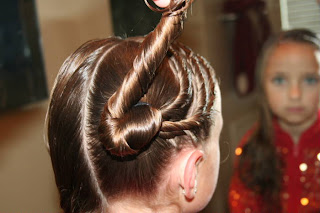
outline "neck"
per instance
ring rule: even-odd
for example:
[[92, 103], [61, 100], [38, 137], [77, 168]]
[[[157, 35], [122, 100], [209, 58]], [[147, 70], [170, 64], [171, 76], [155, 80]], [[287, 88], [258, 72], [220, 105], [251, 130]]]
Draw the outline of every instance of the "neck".
[[284, 130], [291, 136], [294, 143], [297, 144], [299, 143], [300, 138], [304, 131], [305, 131], [316, 121], [317, 117], [318, 116], [315, 116], [307, 122], [305, 122], [301, 124], [293, 124], [286, 122], [282, 120], [279, 120], [279, 124], [283, 130]]
[[177, 213], [182, 212], [181, 208], [175, 203], [160, 203], [155, 204], [154, 202], [143, 201], [135, 199], [128, 199], [124, 198], [120, 200], [110, 203], [109, 207], [107, 212], [112, 213], [119, 213], [117, 212], [126, 213], [159, 213], [163, 212], [170, 213]]

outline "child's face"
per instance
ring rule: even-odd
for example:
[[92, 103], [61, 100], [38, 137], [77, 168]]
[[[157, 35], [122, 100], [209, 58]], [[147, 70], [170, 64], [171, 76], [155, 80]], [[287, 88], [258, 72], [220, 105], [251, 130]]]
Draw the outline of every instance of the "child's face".
[[308, 44], [289, 42], [275, 47], [267, 62], [263, 78], [264, 87], [268, 103], [272, 111], [279, 119], [279, 121], [289, 125], [299, 126], [307, 128], [309, 126], [314, 122], [317, 117], [317, 113], [319, 106], [320, 84], [320, 52], [318, 51], [312, 46]]

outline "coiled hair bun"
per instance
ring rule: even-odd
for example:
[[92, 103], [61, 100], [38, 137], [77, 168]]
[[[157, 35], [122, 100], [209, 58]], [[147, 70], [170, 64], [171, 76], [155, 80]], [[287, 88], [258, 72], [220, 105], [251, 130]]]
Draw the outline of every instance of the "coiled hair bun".
[[131, 109], [120, 118], [113, 118], [107, 109], [103, 111], [101, 122], [99, 129], [100, 135], [100, 139], [104, 145], [111, 153], [115, 155], [124, 156], [138, 153], [140, 149], [147, 145], [151, 140], [159, 131], [161, 126], [162, 120], [161, 112], [158, 110], [145, 103], [139, 103], [134, 105]]
[[162, 9], [154, 8], [145, 0], [146, 4], [153, 10], [164, 13], [155, 30], [148, 34], [141, 43], [134, 59], [132, 66], [126, 75], [121, 85], [114, 94], [110, 97], [105, 106], [101, 116], [101, 121], [99, 127], [99, 134], [100, 140], [103, 144], [113, 155], [122, 156], [138, 153], [140, 149], [147, 145], [160, 130], [162, 123], [162, 118], [160, 110], [153, 107], [146, 103], [141, 103], [141, 99], [148, 91], [149, 87], [157, 73], [155, 73], [164, 58], [171, 44], [181, 33], [183, 26], [183, 21], [186, 16], [186, 10], [191, 4], [193, 0], [171, 0], [169, 7]]

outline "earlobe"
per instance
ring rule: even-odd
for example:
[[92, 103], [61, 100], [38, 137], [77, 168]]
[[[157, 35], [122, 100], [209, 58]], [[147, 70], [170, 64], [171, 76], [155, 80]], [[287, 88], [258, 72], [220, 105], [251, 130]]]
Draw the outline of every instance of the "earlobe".
[[196, 150], [188, 157], [187, 162], [185, 166], [183, 178], [184, 178], [183, 188], [184, 192], [184, 195], [187, 199], [192, 200], [194, 197], [197, 190], [197, 183], [196, 179], [197, 173], [197, 167], [198, 165], [201, 161], [203, 157], [203, 152], [199, 150]]

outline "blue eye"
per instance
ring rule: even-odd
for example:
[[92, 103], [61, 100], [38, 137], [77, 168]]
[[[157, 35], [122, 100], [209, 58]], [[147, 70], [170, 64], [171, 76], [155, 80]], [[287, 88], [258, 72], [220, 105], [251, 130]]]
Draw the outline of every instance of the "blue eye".
[[281, 85], [285, 83], [285, 78], [280, 76], [276, 77], [275, 76], [272, 80], [273, 83], [277, 85]]
[[305, 83], [309, 85], [313, 85], [319, 82], [319, 78], [315, 77], [306, 77], [304, 80]]

